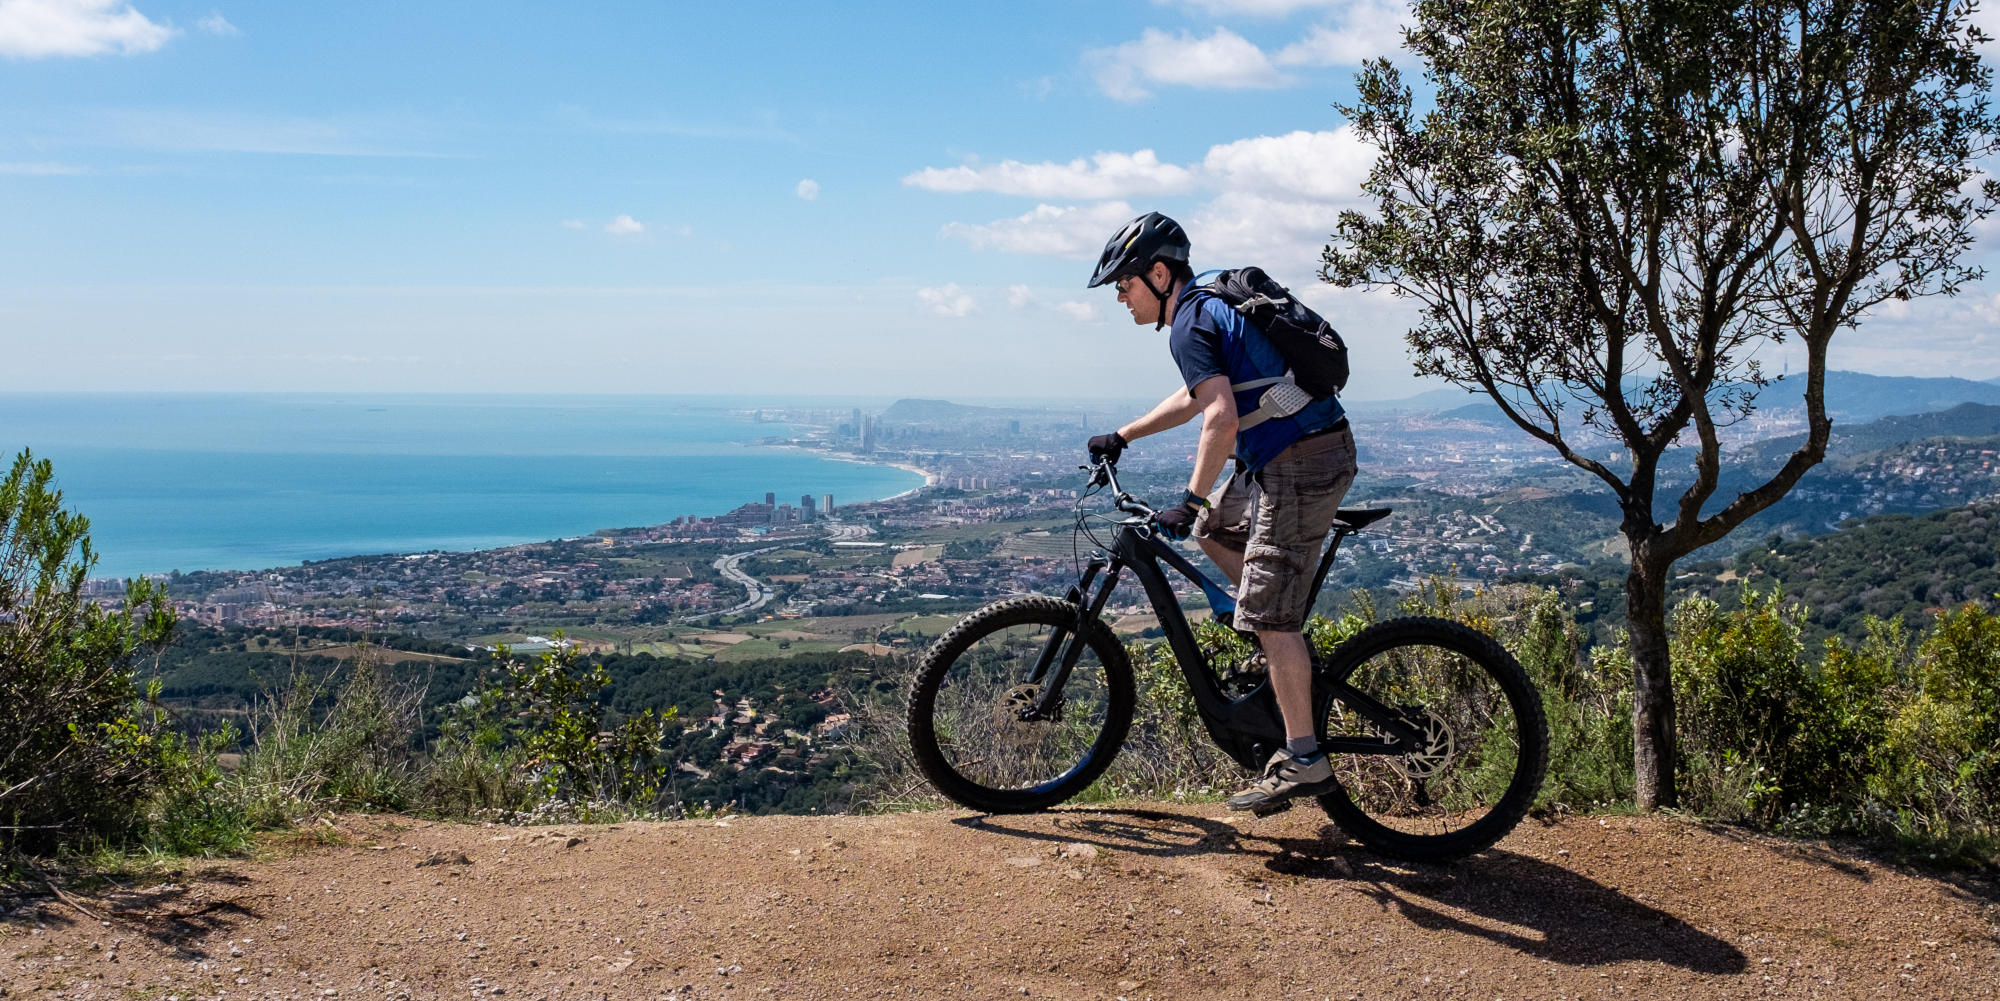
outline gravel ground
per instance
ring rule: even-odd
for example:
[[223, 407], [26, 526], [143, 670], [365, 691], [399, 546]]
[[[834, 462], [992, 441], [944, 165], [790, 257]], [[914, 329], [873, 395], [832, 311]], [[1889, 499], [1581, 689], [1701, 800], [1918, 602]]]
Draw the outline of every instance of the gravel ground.
[[1126, 998], [1471, 999], [2000, 998], [2000, 892], [1991, 881], [1925, 874], [1818, 845], [1765, 838], [1668, 818], [1574, 818], [1524, 826], [1492, 852], [1446, 868], [1391, 865], [1346, 842], [1315, 811], [1300, 809], [1259, 821], [1227, 816], [1215, 805], [1137, 804], [1012, 817], [933, 812], [867, 817], [766, 817], [656, 824], [520, 828], [439, 824], [376, 816], [343, 817], [324, 846], [301, 840], [256, 859], [191, 868], [171, 881], [75, 898], [0, 898], [0, 994], [10, 998], [510, 998]]

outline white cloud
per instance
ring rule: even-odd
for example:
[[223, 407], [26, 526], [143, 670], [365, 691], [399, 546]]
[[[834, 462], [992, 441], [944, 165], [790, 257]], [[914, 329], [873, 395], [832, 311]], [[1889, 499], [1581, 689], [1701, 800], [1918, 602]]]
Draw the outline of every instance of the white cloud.
[[644, 233], [645, 225], [627, 214], [620, 214], [604, 226], [604, 231], [615, 236], [634, 236]]
[[1204, 39], [1185, 32], [1173, 34], [1148, 28], [1139, 39], [1109, 48], [1086, 51], [1085, 64], [1093, 68], [1098, 87], [1108, 96], [1121, 101], [1135, 101], [1150, 96], [1146, 84], [1174, 85], [1208, 89], [1267, 89], [1286, 85], [1289, 81], [1256, 45], [1220, 26]]
[[1008, 287], [1008, 303], [1010, 308], [1018, 310], [1026, 308], [1033, 304], [1035, 300], [1034, 294], [1029, 286], [1022, 284], [1015, 284]]
[[561, 227], [566, 229], [579, 230], [586, 228], [586, 224], [581, 219], [567, 219], [560, 223]]
[[241, 35], [241, 31], [224, 17], [219, 11], [212, 11], [207, 15], [201, 18], [196, 23], [198, 28], [204, 32], [212, 35], [224, 37], [233, 37]]
[[1411, 14], [1406, 6], [1387, 0], [1356, 0], [1330, 20], [1311, 29], [1305, 38], [1280, 50], [1274, 60], [1281, 65], [1336, 66], [1356, 66], [1366, 60], [1392, 54], [1402, 47], [1401, 28]]
[[799, 181], [795, 189], [796, 195], [801, 199], [809, 201], [817, 200], [821, 190], [820, 184], [815, 179], [807, 178]]
[[1195, 186], [1194, 172], [1178, 165], [1162, 163], [1151, 148], [1132, 153], [1104, 152], [1066, 162], [1025, 163], [1014, 159], [988, 165], [975, 162], [948, 168], [929, 167], [903, 177], [902, 184], [933, 191], [953, 193], [983, 191], [1041, 199], [1098, 199], [1183, 193]]
[[1137, 213], [1124, 201], [1112, 201], [1083, 206], [1060, 206], [1041, 204], [1023, 215], [982, 225], [951, 223], [942, 228], [942, 235], [964, 240], [977, 249], [995, 249], [1011, 253], [1093, 259], [1113, 232]]
[[1219, 17], [1238, 16], [1275, 18], [1283, 17], [1304, 9], [1336, 8], [1348, 4], [1353, 0], [1178, 0], [1182, 5], [1192, 7], [1210, 15]]
[[977, 303], [971, 295], [954, 282], [943, 286], [918, 288], [915, 295], [920, 303], [939, 315], [960, 318], [966, 317], [977, 309]]
[[1296, 131], [1280, 136], [1261, 136], [1213, 146], [1204, 157], [1202, 169], [1214, 186], [1224, 191], [1252, 190], [1276, 196], [1321, 199], [1356, 199], [1362, 182], [1375, 161], [1376, 149], [1362, 141], [1352, 125], [1333, 131]]
[[1071, 319], [1081, 322], [1095, 322], [1099, 318], [1096, 305], [1090, 302], [1074, 301], [1066, 301], [1054, 304], [1054, 309]]
[[0, 56], [25, 58], [94, 56], [107, 53], [132, 54], [156, 51], [177, 33], [173, 28], [154, 22], [122, 0], [0, 0]]
[[[1349, 126], [1337, 130], [1254, 137], [1212, 146], [1198, 165], [1159, 165], [1185, 174], [1195, 190], [1210, 191], [1210, 199], [1182, 217], [1195, 244], [1196, 263], [1211, 262], [1218, 266], [1258, 263], [1297, 282], [1317, 269], [1319, 258], [1343, 208], [1360, 207], [1360, 186], [1374, 163], [1375, 151]], [[976, 249], [1087, 259], [1094, 258], [1110, 234], [1137, 213], [1127, 202], [1118, 199], [1070, 207], [1044, 203], [1022, 215], [981, 225], [954, 222], [942, 228], [945, 236], [964, 240]]]
[[1324, 202], [1285, 200], [1246, 191], [1222, 192], [1187, 218], [1197, 267], [1228, 267], [1258, 264], [1289, 283], [1297, 283], [1303, 275], [1316, 272], [1321, 252], [1337, 222], [1340, 206]]

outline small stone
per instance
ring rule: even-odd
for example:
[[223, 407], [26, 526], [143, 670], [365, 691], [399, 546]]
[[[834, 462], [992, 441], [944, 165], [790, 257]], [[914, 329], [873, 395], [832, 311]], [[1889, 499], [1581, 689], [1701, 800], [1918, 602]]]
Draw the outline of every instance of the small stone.
[[1041, 863], [1040, 859], [1029, 857], [1011, 857], [1006, 860], [1008, 865], [1024, 868], [1039, 866]]
[[1079, 842], [1074, 842], [1063, 845], [1059, 852], [1060, 857], [1088, 860], [1095, 860], [1101, 854], [1096, 846]]

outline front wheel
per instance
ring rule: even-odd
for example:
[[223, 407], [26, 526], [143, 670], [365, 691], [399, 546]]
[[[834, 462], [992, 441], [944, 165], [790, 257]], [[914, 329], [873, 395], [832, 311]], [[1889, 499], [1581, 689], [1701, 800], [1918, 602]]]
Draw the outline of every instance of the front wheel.
[[1027, 812], [1056, 806], [1084, 790], [1107, 769], [1129, 730], [1134, 708], [1134, 681], [1124, 649], [1103, 623], [1093, 617], [1085, 620], [1079, 658], [1063, 687], [1057, 708], [1045, 718], [1022, 719], [1023, 711], [1038, 704], [1048, 679], [1031, 680], [1035, 666], [1052, 644], [1058, 655], [1073, 639], [1080, 612], [1076, 604], [1049, 597], [1033, 596], [1005, 600], [974, 612], [954, 626], [925, 653], [910, 691], [908, 728], [911, 748], [919, 769], [945, 797], [971, 809], [995, 813]]
[[[1318, 799], [1330, 817], [1348, 834], [1377, 852], [1407, 860], [1439, 863], [1481, 851], [1515, 828], [1538, 795], [1547, 765], [1549, 738], [1541, 700], [1518, 662], [1488, 635], [1447, 619], [1414, 617], [1386, 621], [1366, 628], [1335, 650], [1326, 669], [1420, 734], [1419, 746], [1397, 755], [1349, 754], [1336, 759], [1337, 788]], [[1386, 730], [1321, 685], [1319, 713], [1322, 738], [1383, 738]]]

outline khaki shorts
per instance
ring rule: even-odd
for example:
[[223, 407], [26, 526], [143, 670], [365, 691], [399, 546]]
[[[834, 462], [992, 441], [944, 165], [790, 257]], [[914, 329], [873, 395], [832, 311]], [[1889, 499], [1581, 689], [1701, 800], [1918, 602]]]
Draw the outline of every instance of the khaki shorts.
[[1351, 429], [1343, 428], [1299, 440], [1254, 474], [1235, 473], [1209, 496], [1210, 507], [1199, 514], [1192, 529], [1194, 536], [1213, 541], [1244, 555], [1243, 573], [1237, 589], [1234, 625], [1240, 629], [1285, 632], [1299, 632], [1309, 611], [1305, 606], [1325, 541], [1340, 504], [1356, 477], [1356, 457]]

